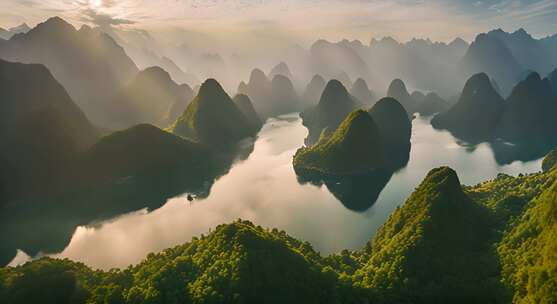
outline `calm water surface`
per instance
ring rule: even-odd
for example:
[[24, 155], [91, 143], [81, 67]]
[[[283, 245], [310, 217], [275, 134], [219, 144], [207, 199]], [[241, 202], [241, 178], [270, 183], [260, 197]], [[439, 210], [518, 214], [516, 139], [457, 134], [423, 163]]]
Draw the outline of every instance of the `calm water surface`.
[[[185, 195], [171, 199], [162, 207], [151, 212], [141, 210], [106, 221], [77, 228], [68, 246], [60, 253], [50, 255], [80, 261], [97, 268], [123, 267], [141, 261], [146, 254], [189, 241], [192, 237], [208, 232], [220, 223], [227, 223], [239, 218], [250, 220], [265, 227], [275, 227], [287, 231], [290, 235], [309, 242], [324, 255], [346, 248], [353, 249], [362, 247], [397, 206], [401, 205], [430, 169], [447, 164], [457, 171], [463, 184], [472, 184], [493, 178], [500, 172], [514, 175], [539, 171], [542, 161], [516, 162], [502, 166], [497, 164], [492, 149], [487, 145], [468, 147], [458, 145], [450, 133], [433, 130], [426, 118], [418, 118], [413, 121], [412, 146], [409, 165], [394, 174], [379, 196], [376, 203], [363, 213], [349, 210], [330, 193], [326, 186], [319, 187], [308, 184], [301, 185], [297, 181], [291, 162], [293, 154], [303, 144], [307, 131], [295, 114], [268, 121], [260, 133], [253, 152], [246, 160], [236, 163], [229, 173], [216, 181], [208, 198], [189, 202]], [[26, 259], [24, 252], [20, 252], [12, 264]]]

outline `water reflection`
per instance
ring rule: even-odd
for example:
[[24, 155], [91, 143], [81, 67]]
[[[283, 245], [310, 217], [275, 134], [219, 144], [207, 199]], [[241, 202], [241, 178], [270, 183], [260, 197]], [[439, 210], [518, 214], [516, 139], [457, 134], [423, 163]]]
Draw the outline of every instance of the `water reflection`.
[[39, 255], [43, 252], [60, 252], [68, 245], [77, 227], [83, 225], [90, 225], [94, 228], [96, 223], [124, 214], [142, 209], [146, 211], [160, 208], [171, 198], [185, 194], [191, 198], [207, 198], [216, 178], [227, 173], [236, 159], [245, 160], [253, 150], [253, 140], [250, 139], [240, 143], [238, 147], [228, 153], [221, 153], [212, 161], [210, 170], [194, 176], [185, 168], [166, 169], [159, 172], [152, 172], [148, 175], [138, 175], [111, 183], [92, 183], [85, 188], [75, 188], [61, 196], [30, 201], [21, 201], [8, 205], [3, 205], [0, 211], [0, 245], [0, 264], [5, 265], [16, 256], [17, 249], [23, 250], [27, 254], [34, 256]]
[[[32, 256], [41, 251], [57, 256], [84, 262], [95, 267], [105, 268], [126, 266], [140, 261], [147, 253], [157, 251], [188, 241], [194, 236], [206, 233], [219, 224], [241, 218], [250, 220], [262, 226], [283, 229], [295, 237], [311, 242], [315, 248], [325, 254], [343, 249], [356, 249], [364, 245], [395, 208], [400, 205], [419, 183], [431, 168], [448, 164], [458, 172], [462, 183], [472, 184], [495, 177], [499, 173], [515, 174], [540, 171], [540, 161], [516, 162], [502, 166], [498, 164], [489, 145], [481, 143], [472, 152], [457, 144], [449, 133], [434, 130], [426, 119], [418, 118], [413, 120], [412, 148], [408, 165], [395, 173], [385, 182], [376, 182], [377, 188], [370, 192], [362, 205], [343, 206], [347, 196], [346, 186], [351, 194], [352, 186], [333, 182], [325, 183], [325, 187], [316, 187], [310, 184], [300, 185], [292, 167], [292, 156], [299, 147], [303, 145], [307, 132], [296, 115], [268, 120], [261, 132], [249, 157], [233, 165], [229, 172], [216, 181], [207, 197], [189, 201], [186, 195], [180, 195], [169, 200], [161, 207], [152, 211], [145, 209], [129, 213], [107, 221], [100, 221], [90, 224], [92, 217], [68, 220], [62, 213], [52, 212], [44, 216], [37, 212], [31, 216], [40, 216], [40, 220], [21, 216], [17, 221], [21, 228], [8, 231], [15, 240], [22, 231], [27, 234], [20, 242], [13, 242], [9, 245], [14, 255], [17, 248]], [[54, 241], [45, 238], [43, 243], [38, 242], [49, 228], [54, 236], [57, 228], [49, 227], [60, 227], [60, 235], [64, 235], [58, 245], [49, 247]], [[377, 201], [367, 211], [365, 206], [378, 193]], [[145, 200], [139, 196], [137, 206], [144, 206]], [[362, 181], [361, 187], [369, 187], [370, 182]], [[29, 240], [41, 245], [27, 246]], [[87, 204], [103, 204], [92, 199]], [[2, 242], [3, 249], [7, 247], [6, 242]]]
[[348, 209], [357, 212], [365, 212], [376, 202], [381, 192], [387, 184], [394, 172], [382, 169], [378, 169], [366, 174], [353, 175], [340, 177], [306, 176], [297, 176], [298, 182], [302, 184], [311, 184], [318, 187], [325, 185], [330, 192]]

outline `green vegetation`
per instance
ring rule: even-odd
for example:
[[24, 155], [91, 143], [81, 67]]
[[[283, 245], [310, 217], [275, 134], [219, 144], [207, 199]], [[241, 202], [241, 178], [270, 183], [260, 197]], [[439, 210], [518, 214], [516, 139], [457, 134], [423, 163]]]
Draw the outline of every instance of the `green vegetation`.
[[207, 144], [221, 146], [234, 144], [244, 138], [255, 135], [256, 130], [216, 80], [212, 79], [208, 79], [202, 85], [197, 96], [192, 101], [188, 106], [186, 110], [170, 128], [171, 132], [177, 135]]
[[[121, 270], [99, 271], [71, 261], [45, 258], [16, 267], [0, 269], [0, 302], [7, 303], [345, 303], [555, 303], [557, 299], [557, 235], [557, 174], [555, 170], [514, 177], [502, 174], [495, 179], [472, 186], [461, 186], [456, 174], [451, 168], [441, 167], [431, 171], [404, 204], [395, 211], [364, 248], [354, 251], [345, 250], [324, 258], [306, 242], [301, 242], [276, 229], [269, 230], [241, 220], [218, 227], [208, 235], [195, 238], [190, 242], [148, 256], [142, 263]], [[365, 121], [365, 111], [351, 113], [352, 119]]]
[[377, 233], [365, 255], [370, 257], [363, 267], [355, 273], [354, 280], [357, 285], [378, 289], [378, 299], [380, 303], [392, 303], [404, 299], [410, 303], [505, 303], [498, 281], [498, 264], [496, 256], [490, 247], [493, 234], [489, 211], [469, 198], [462, 190], [456, 172], [446, 167], [432, 170], [403, 206], [395, 211]]
[[321, 138], [316, 145], [299, 149], [295, 154], [293, 163], [296, 172], [301, 173], [305, 172], [310, 173], [321, 173], [335, 175], [343, 175], [365, 173], [381, 166], [383, 158], [382, 154], [379, 130], [377, 126], [369, 114], [362, 110], [357, 110], [348, 115], [333, 134], [328, 136], [323, 133]]
[[554, 149], [545, 157], [542, 164], [542, 168], [545, 173], [545, 171], [549, 171], [553, 168], [554, 168], [557, 163], [557, 149]]
[[328, 82], [317, 105], [304, 111], [300, 115], [303, 120], [303, 124], [308, 128], [309, 132], [306, 144], [313, 144], [317, 142], [322, 131], [326, 128], [331, 132], [334, 132], [347, 116], [358, 107], [358, 105], [340, 81], [332, 79]]

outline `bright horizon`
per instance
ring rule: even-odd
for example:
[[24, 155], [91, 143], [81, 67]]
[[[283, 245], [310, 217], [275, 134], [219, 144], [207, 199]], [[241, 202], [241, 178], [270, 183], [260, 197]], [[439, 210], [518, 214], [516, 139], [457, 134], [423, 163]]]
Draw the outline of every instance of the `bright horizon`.
[[458, 37], [471, 41], [479, 33], [498, 28], [512, 32], [522, 27], [535, 37], [540, 38], [554, 34], [557, 23], [557, 0], [488, 0], [484, 1], [412, 0], [323, 0], [214, 0], [210, 1], [188, 0], [84, 0], [70, 1], [4, 0], [0, 5], [0, 27], [9, 28], [25, 22], [32, 26], [54, 16], [59, 16], [76, 25], [110, 26], [182, 33], [224, 41], [244, 38], [270, 40], [306, 45], [318, 39], [338, 40], [343, 39], [358, 39], [367, 44], [371, 39], [389, 36], [403, 42], [415, 38], [429, 38], [434, 41], [449, 42]]

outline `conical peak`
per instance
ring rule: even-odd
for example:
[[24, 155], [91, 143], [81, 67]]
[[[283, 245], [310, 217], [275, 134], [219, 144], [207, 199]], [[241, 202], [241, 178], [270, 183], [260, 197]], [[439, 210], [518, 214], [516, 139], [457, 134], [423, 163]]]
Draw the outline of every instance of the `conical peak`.
[[233, 100], [234, 100], [236, 104], [240, 105], [251, 104], [251, 100], [250, 99], [247, 95], [239, 93], [239, 94], [236, 95]]
[[198, 93], [199, 101], [202, 102], [205, 100], [212, 100], [216, 98], [220, 99], [221, 98], [229, 98], [229, 97], [220, 84], [214, 79], [210, 78], [205, 81], [201, 86]]
[[395, 112], [400, 113], [405, 116], [403, 117], [408, 117], [406, 110], [404, 108], [399, 101], [394, 98], [390, 97], [385, 97], [376, 102], [375, 104], [370, 111], [373, 112], [383, 110], [387, 110], [390, 112]]
[[325, 102], [326, 103], [332, 102], [336, 100], [349, 98], [349, 95], [346, 89], [343, 84], [339, 81], [335, 79], [331, 79], [327, 84], [323, 92], [321, 97], [320, 102], [321, 103]]
[[489, 90], [490, 91], [496, 92], [492, 85], [492, 84], [488, 75], [484, 73], [479, 73], [474, 75], [468, 79], [463, 90], [463, 95], [476, 95], [481, 92]]
[[287, 86], [293, 88], [293, 85], [290, 79], [287, 77], [283, 75], [275, 75], [272, 80], [273, 85]]
[[454, 170], [446, 166], [433, 169], [428, 173], [426, 177], [422, 183], [422, 185], [442, 187], [446, 189], [446, 187], [457, 189], [461, 189], [461, 185], [457, 174]]
[[364, 79], [360, 78], [358, 78], [354, 83], [352, 88], [353, 90], [358, 89], [364, 89], [369, 90], [369, 88], [366, 81]]
[[389, 87], [388, 92], [393, 93], [397, 92], [401, 92], [409, 95], [405, 83], [400, 79], [394, 79], [391, 83]]
[[267, 77], [263, 71], [257, 68], [255, 69], [253, 69], [250, 75], [250, 79], [249, 81], [250, 83], [254, 83], [264, 80], [264, 81], [268, 81]]

